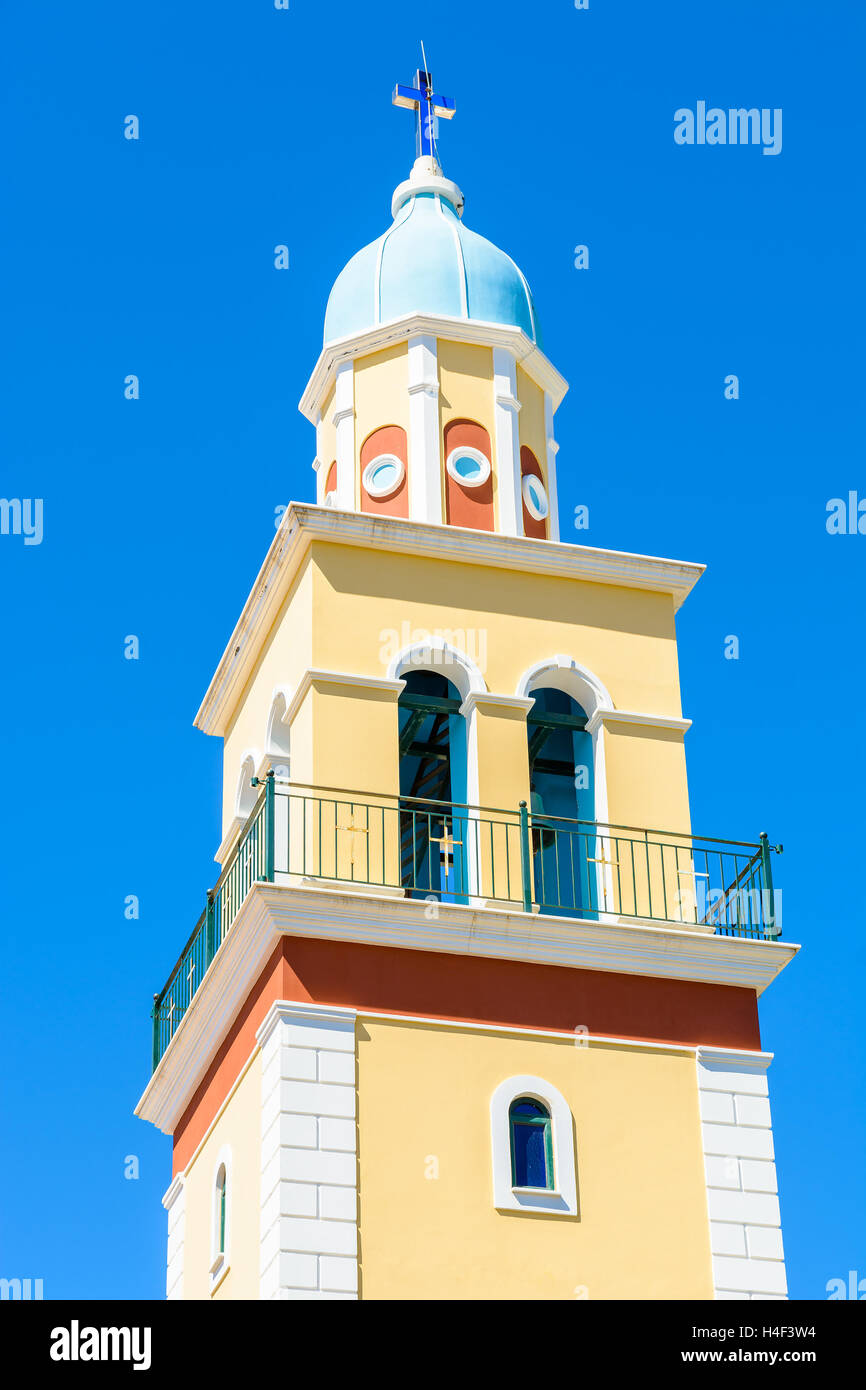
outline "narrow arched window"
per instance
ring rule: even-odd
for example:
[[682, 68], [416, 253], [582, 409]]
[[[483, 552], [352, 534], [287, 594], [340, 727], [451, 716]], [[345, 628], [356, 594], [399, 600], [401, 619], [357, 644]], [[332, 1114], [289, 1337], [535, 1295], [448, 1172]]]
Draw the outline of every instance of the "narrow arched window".
[[509, 1111], [511, 1154], [512, 1187], [521, 1188], [554, 1190], [554, 1174], [551, 1115], [547, 1107], [537, 1100], [525, 1096], [512, 1101]]
[[216, 1181], [216, 1248], [215, 1255], [224, 1257], [226, 1248], [226, 1214], [227, 1192], [227, 1178], [225, 1165], [221, 1164], [218, 1171]]

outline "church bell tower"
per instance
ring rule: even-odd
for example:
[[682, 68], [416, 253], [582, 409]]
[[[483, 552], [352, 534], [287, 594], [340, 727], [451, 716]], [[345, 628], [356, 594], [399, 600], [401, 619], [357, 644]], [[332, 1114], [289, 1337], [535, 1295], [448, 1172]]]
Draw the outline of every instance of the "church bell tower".
[[323, 346], [299, 406], [316, 431], [316, 501], [288, 507], [194, 721], [224, 743], [223, 809], [218, 878], [153, 1009], [153, 1074], [135, 1112], [173, 1137], [173, 1177], [166, 1193], [170, 1299], [785, 1298], [786, 1284], [767, 1081], [771, 1055], [761, 1049], [757, 998], [798, 950], [782, 939], [775, 848], [765, 834], [751, 841], [701, 838], [691, 831], [675, 621], [703, 566], [573, 544], [559, 536], [555, 418], [568, 386], [542, 349], [536, 308], [524, 273], [504, 251], [466, 226], [462, 190], [442, 173], [435, 130], [456, 111], [422, 70], [392, 98], [416, 113], [416, 161], [391, 198], [391, 226], [340, 271], [327, 304]]

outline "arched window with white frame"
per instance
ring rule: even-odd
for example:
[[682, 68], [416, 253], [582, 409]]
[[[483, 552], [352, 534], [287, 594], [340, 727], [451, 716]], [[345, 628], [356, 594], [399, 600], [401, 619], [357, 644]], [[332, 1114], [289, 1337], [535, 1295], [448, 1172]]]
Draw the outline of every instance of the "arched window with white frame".
[[225, 1145], [218, 1154], [212, 1186], [210, 1287], [213, 1293], [228, 1272], [230, 1259], [231, 1215], [232, 1192], [231, 1187], [231, 1150]]
[[504, 1080], [495, 1090], [491, 1099], [491, 1130], [494, 1206], [501, 1211], [525, 1211], [565, 1216], [578, 1216], [574, 1127], [570, 1107], [560, 1091], [538, 1076], [518, 1075]]

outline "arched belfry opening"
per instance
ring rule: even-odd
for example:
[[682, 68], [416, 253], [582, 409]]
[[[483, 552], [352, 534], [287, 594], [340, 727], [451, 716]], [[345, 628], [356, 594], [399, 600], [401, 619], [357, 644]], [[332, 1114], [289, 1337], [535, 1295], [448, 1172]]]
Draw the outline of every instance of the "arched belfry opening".
[[533, 876], [535, 896], [542, 909], [558, 915], [587, 915], [598, 907], [597, 876], [595, 872], [595, 785], [592, 739], [586, 729], [587, 713], [575, 699], [559, 689], [545, 688], [532, 690], [535, 703], [527, 720], [532, 824]]
[[406, 685], [399, 698], [401, 875], [402, 886], [410, 897], [435, 897], [441, 900], [460, 901], [466, 897], [466, 778], [467, 758], [466, 729], [459, 692], [443, 674], [432, 670], [411, 670], [405, 677]]

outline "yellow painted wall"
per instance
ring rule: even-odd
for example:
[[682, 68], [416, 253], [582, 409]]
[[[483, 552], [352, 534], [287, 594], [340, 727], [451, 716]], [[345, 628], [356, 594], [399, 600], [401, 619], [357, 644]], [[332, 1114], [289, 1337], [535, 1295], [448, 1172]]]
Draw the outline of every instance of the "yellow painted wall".
[[545, 425], [544, 394], [541, 389], [519, 365], [517, 371], [517, 393], [521, 406], [518, 418], [520, 444], [529, 447], [533, 452], [541, 468], [545, 484], [547, 487], [547, 449]]
[[314, 610], [312, 565], [308, 559], [303, 565], [263, 645], [255, 666], [247, 681], [224, 741], [223, 778], [223, 836], [233, 818], [239, 772], [243, 755], [247, 748], [257, 748], [263, 752], [273, 690], [279, 686], [287, 686], [291, 693], [312, 663], [312, 625]]
[[365, 550], [349, 546], [315, 543], [315, 605], [320, 619], [313, 627], [313, 653], [315, 666], [385, 676], [395, 632], [440, 630], [466, 633], [491, 691], [513, 695], [520, 674], [533, 664], [558, 653], [568, 653], [595, 672], [620, 708], [676, 717], [681, 716], [673, 603], [668, 595], [541, 575], [464, 565], [423, 557]]
[[616, 824], [648, 827], [666, 830], [679, 831], [690, 826], [685, 753], [683, 735], [680, 731], [619, 724], [606, 719], [604, 736], [610, 820]]
[[360, 451], [365, 440], [373, 431], [388, 425], [402, 426], [409, 441], [408, 344], [404, 342], [356, 360], [354, 369], [355, 419], [356, 505], [360, 505]]
[[316, 680], [307, 699], [312, 701], [312, 760], [316, 785], [372, 793], [389, 793], [394, 791], [399, 778], [397, 693], [393, 692]]
[[[592, 1045], [399, 1022], [359, 1019], [360, 1297], [367, 1299], [573, 1299], [582, 1288], [590, 1299], [712, 1299], [711, 1260], [694, 1056], [640, 1048]], [[577, 1134], [578, 1219], [496, 1211], [493, 1205], [489, 1098], [502, 1080], [521, 1073], [540, 1075], [561, 1092], [571, 1107]]]
[[[619, 709], [677, 718], [681, 716], [673, 602], [667, 595], [560, 578], [461, 565], [451, 562], [317, 541], [279, 621], [274, 625], [227, 738], [225, 747], [224, 832], [232, 818], [240, 758], [249, 746], [263, 749], [272, 691], [281, 684], [294, 691], [307, 668], [385, 678], [391, 658], [408, 642], [439, 634], [475, 659], [491, 692], [513, 696], [524, 671], [557, 653], [571, 656], [601, 679]], [[297, 782], [379, 792], [398, 791], [396, 717], [393, 694], [370, 696], [362, 687], [332, 684], [313, 692], [298, 711], [292, 731], [292, 778]], [[683, 734], [607, 722], [605, 736], [609, 820], [613, 823], [686, 832], [690, 826]], [[479, 805], [514, 807], [526, 794], [527, 770], [523, 721], [483, 708], [478, 713]]]
[[[444, 430], [452, 420], [465, 419], [476, 422], [486, 428], [491, 444], [491, 459], [494, 487], [494, 514], [498, 518], [498, 498], [493, 387], [493, 352], [491, 348], [443, 340], [438, 340], [437, 349], [440, 390], [439, 403], [440, 429], [440, 441], [444, 441]], [[444, 506], [444, 458], [442, 473]]]
[[[185, 1223], [183, 1299], [257, 1299], [259, 1294], [260, 1224], [260, 1154], [262, 1074], [260, 1051], [256, 1053], [206, 1140], [187, 1168], [185, 1178]], [[230, 1269], [214, 1294], [210, 1292], [212, 1198], [218, 1155], [225, 1144], [231, 1148], [231, 1180], [228, 1199], [231, 1203]]]
[[478, 769], [478, 804], [489, 808], [510, 809], [517, 807], [522, 799], [528, 800], [530, 792], [527, 752], [527, 732], [526, 717], [522, 710], [500, 708], [482, 701], [476, 707], [475, 723]]
[[336, 461], [336, 428], [333, 420], [335, 396], [335, 388], [333, 384], [322, 405], [321, 410], [322, 423], [318, 435], [318, 445], [322, 470], [322, 483], [323, 489], [327, 482], [327, 476], [332, 463]]

